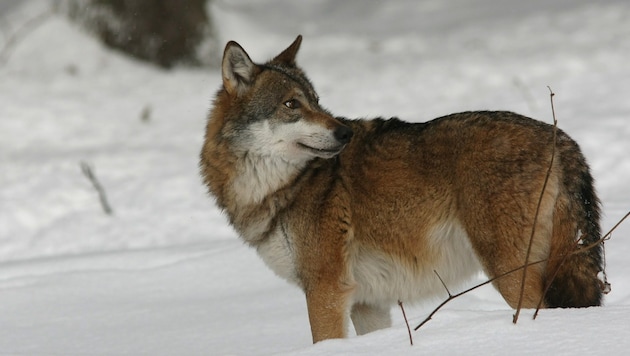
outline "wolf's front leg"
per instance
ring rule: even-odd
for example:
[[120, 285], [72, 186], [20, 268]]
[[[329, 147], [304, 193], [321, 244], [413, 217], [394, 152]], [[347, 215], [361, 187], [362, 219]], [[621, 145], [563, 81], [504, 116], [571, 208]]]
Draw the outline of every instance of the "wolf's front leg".
[[353, 305], [351, 312], [351, 318], [358, 336], [378, 330], [390, 327], [391, 325], [390, 307], [386, 306], [378, 306], [360, 303]]
[[312, 333], [313, 343], [327, 339], [340, 338], [346, 337], [350, 294], [352, 288], [344, 287], [339, 283], [333, 283], [329, 284], [320, 284], [306, 292], [307, 305], [311, 329]]

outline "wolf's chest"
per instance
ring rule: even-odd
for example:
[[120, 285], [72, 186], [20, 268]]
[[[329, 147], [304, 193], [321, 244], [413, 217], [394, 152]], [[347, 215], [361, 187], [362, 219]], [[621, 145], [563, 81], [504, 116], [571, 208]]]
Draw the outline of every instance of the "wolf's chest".
[[294, 284], [299, 284], [296, 274], [295, 261], [295, 256], [292, 245], [287, 235], [283, 230], [281, 226], [278, 226], [268, 237], [257, 246], [257, 251], [259, 255], [268, 267], [276, 274]]

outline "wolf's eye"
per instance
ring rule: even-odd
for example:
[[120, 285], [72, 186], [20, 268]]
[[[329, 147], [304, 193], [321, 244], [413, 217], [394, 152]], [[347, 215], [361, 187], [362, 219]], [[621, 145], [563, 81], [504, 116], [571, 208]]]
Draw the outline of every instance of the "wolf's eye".
[[301, 107], [301, 103], [297, 100], [296, 99], [292, 99], [287, 101], [283, 104], [288, 108], [293, 109], [297, 109]]

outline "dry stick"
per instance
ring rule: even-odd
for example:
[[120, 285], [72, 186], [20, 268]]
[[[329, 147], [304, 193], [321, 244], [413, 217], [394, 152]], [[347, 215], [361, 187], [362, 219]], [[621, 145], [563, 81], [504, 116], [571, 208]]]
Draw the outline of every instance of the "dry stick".
[[589, 250], [590, 249], [604, 242], [605, 241], [609, 240], [612, 235], [612, 234], [621, 224], [624, 220], [630, 216], [630, 211], [621, 219], [620, 219], [608, 233], [596, 241], [592, 243], [581, 248], [577, 251], [574, 251], [570, 254], [574, 254]]
[[410, 342], [410, 345], [413, 346], [413, 339], [411, 331], [405, 311], [403, 305], [402, 301], [399, 300], [398, 303], [401, 309], [404, 320], [407, 328]]
[[[532, 262], [527, 265], [518, 267], [472, 287], [459, 293], [452, 295], [438, 274], [438, 277], [449, 294], [449, 298], [444, 301], [430, 313], [428, 317], [413, 329], [417, 330], [425, 324], [445, 305], [452, 300], [460, 296], [468, 293], [474, 290], [491, 283], [498, 279], [525, 268], [548, 261], [548, 258], [534, 262]], [[613, 228], [605, 235], [598, 240], [590, 244], [583, 247], [576, 251], [572, 251], [566, 254], [568, 256], [582, 252], [590, 249], [609, 239], [612, 234], [624, 220], [630, 216], [630, 210], [621, 220], [617, 222]]]
[[[580, 248], [572, 253], [566, 254], [563, 256], [562, 260], [559, 265], [560, 267], [566, 260], [566, 259], [574, 253], [578, 253], [584, 251], [586, 251], [600, 244], [604, 244], [604, 241], [609, 240], [613, 232], [624, 220], [630, 216], [630, 211], [629, 211], [619, 220], [609, 232], [604, 235], [599, 239], [586, 247]], [[537, 307], [533, 316], [533, 319], [536, 319], [542, 306], [543, 299], [551, 285], [557, 274], [559, 266], [551, 277], [546, 286], [544, 292], [537, 305]], [[576, 240], [576, 246], [579, 244], [580, 240]]]
[[[557, 274], [562, 266], [566, 261], [573, 253], [567, 253], [562, 255], [557, 267], [551, 275], [547, 282], [542, 294], [536, 307], [535, 313], [534, 313], [533, 317], [534, 321], [536, 319], [545, 297], [548, 291], [557, 275]], [[574, 242], [572, 252], [576, 252], [575, 248], [580, 248], [578, 247], [580, 240], [580, 238]]]
[[491, 283], [501, 278], [525, 268], [542, 263], [547, 261], [547, 259], [543, 259], [535, 262], [532, 262], [526, 265], [515, 268], [488, 280], [456, 294], [451, 294], [447, 287], [437, 272], [434, 271], [442, 283], [446, 290], [449, 295], [449, 297], [433, 310], [426, 319], [413, 329], [417, 330], [425, 324], [445, 305], [452, 300], [460, 296], [468, 293], [481, 287]]
[[107, 200], [106, 194], [104, 189], [94, 174], [92, 168], [87, 163], [82, 161], [80, 164], [83, 173], [90, 181], [97, 192], [98, 193], [101, 205], [104, 211], [108, 215], [112, 215], [113, 211]]
[[445, 289], [450, 299], [451, 298], [454, 297], [448, 288], [446, 284], [439, 274], [435, 269], [434, 272], [441, 283]]
[[[536, 209], [530, 237], [524, 263], [526, 265], [528, 264], [535, 234], [537, 222], [541, 205], [551, 172], [555, 156], [557, 128], [557, 122], [555, 114], [553, 99], [554, 93], [549, 86], [550, 96], [553, 120], [552, 152], [550, 161], [545, 178]], [[522, 276], [521, 285], [519, 297], [515, 314], [513, 316], [513, 323], [516, 324], [518, 320], [522, 306], [522, 302], [524, 297], [524, 293], [527, 274], [527, 268], [524, 268]]]
[[18, 40], [26, 36], [30, 32], [35, 30], [55, 13], [50, 9], [42, 13], [29, 20], [21, 27], [12, 34], [6, 41], [4, 45], [0, 51], [0, 66], [5, 65], [8, 60], [11, 51], [13, 47], [17, 44]]

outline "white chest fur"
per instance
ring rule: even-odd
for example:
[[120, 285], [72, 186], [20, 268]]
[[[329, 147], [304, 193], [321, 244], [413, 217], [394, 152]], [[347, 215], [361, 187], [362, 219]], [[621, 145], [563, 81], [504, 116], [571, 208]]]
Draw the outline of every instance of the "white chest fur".
[[258, 204], [268, 195], [284, 185], [304, 166], [304, 164], [291, 162], [270, 156], [258, 156], [253, 154], [246, 157], [239, 169], [239, 172], [232, 184], [232, 189], [236, 193], [237, 201], [240, 205], [246, 206], [252, 204]]
[[289, 238], [279, 225], [268, 237], [257, 246], [257, 252], [270, 269], [271, 269], [279, 276], [293, 283], [298, 284], [295, 268], [294, 254], [291, 243]]

